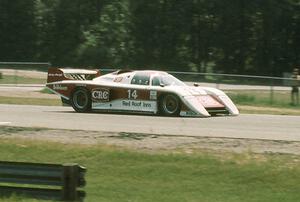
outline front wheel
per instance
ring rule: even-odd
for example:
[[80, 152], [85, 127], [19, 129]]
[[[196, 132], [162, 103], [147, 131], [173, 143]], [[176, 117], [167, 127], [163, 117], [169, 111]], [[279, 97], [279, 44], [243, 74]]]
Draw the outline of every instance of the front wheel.
[[91, 95], [88, 89], [84, 88], [76, 88], [72, 94], [71, 99], [71, 104], [75, 111], [78, 112], [87, 112], [91, 110]]
[[181, 106], [180, 101], [178, 97], [178, 96], [172, 94], [168, 94], [166, 95], [165, 95], [161, 98], [159, 106], [160, 106], [160, 111], [163, 115], [168, 116], [178, 116], [180, 112]]

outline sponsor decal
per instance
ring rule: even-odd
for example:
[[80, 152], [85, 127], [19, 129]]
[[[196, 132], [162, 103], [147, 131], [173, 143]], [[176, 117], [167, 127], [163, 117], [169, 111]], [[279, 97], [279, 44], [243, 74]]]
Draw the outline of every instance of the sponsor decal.
[[58, 90], [67, 91], [68, 89], [68, 87], [66, 86], [64, 86], [60, 84], [53, 84], [53, 90]]
[[121, 82], [123, 78], [121, 77], [116, 77], [114, 80], [114, 82]]
[[150, 100], [157, 100], [157, 91], [150, 91]]
[[49, 73], [48, 76], [51, 77], [61, 77], [64, 75], [61, 73]]
[[129, 111], [133, 112], [135, 111], [146, 112], [157, 112], [157, 103], [156, 101], [136, 100], [112, 100], [114, 101], [104, 102], [92, 102], [92, 108], [102, 110], [100, 109], [111, 110]]
[[76, 84], [77, 87], [86, 87], [86, 84]]
[[187, 111], [186, 114], [188, 116], [192, 116], [196, 115], [196, 113], [192, 111]]
[[195, 116], [198, 114], [192, 111], [181, 111], [180, 114], [182, 116]]
[[134, 107], [132, 108], [137, 107], [147, 108], [151, 108], [153, 107], [151, 102], [143, 101], [122, 101], [122, 105], [126, 107]]
[[108, 102], [110, 98], [110, 93], [109, 89], [99, 88], [98, 89], [94, 89], [91, 94], [92, 96], [93, 101], [98, 102]]

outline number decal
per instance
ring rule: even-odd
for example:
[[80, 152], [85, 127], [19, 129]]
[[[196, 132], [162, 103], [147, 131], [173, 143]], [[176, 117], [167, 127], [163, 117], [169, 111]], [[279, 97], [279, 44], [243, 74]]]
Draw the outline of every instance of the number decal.
[[130, 89], [126, 92], [128, 92], [128, 99], [137, 99], [138, 96], [137, 91], [138, 90], [130, 90]]

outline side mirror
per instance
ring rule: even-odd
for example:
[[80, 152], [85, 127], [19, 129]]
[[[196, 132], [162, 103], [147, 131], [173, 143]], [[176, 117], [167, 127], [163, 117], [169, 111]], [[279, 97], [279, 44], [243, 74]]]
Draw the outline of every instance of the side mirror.
[[199, 87], [199, 84], [198, 83], [194, 83], [195, 88], [196, 87]]
[[165, 87], [165, 85], [161, 83], [160, 86], [161, 87]]

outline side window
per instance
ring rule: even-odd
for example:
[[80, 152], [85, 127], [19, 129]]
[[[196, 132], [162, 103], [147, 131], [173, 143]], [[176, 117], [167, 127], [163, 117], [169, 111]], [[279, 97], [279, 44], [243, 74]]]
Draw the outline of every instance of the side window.
[[157, 77], [153, 77], [152, 82], [152, 86], [160, 86], [160, 81], [159, 77], [155, 76]]
[[150, 79], [150, 75], [145, 74], [141, 74], [137, 73], [138, 74], [135, 74], [131, 81], [131, 84], [142, 85], [149, 85]]

